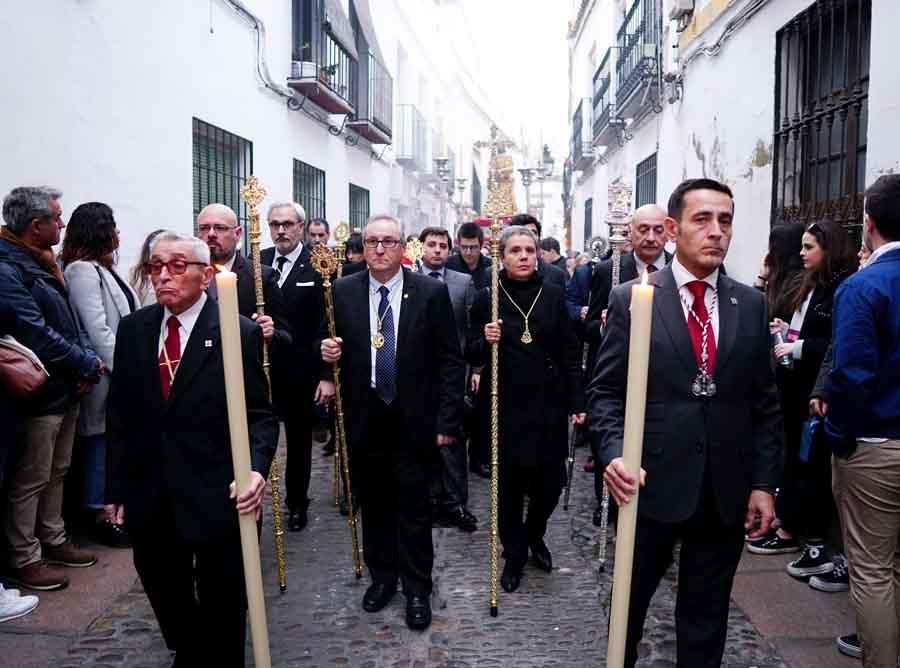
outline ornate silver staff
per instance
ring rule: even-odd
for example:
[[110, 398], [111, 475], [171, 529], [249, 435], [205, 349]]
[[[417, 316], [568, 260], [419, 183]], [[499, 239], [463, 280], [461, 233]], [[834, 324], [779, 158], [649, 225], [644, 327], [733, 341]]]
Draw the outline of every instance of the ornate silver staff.
[[[621, 181], [615, 181], [608, 186], [608, 215], [607, 220], [610, 230], [610, 236], [609, 240], [612, 247], [612, 288], [617, 287], [620, 283], [621, 257], [623, 248], [629, 239], [625, 235], [630, 219], [632, 188], [628, 185]], [[606, 557], [608, 533], [609, 492], [605, 479], [602, 486], [600, 534], [598, 560], [598, 572], [603, 573], [606, 567]]]

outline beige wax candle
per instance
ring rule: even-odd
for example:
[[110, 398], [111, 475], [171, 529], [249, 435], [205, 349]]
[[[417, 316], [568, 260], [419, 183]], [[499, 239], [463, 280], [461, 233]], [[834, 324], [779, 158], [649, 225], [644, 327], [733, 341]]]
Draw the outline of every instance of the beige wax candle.
[[[639, 481], [641, 463], [648, 375], [653, 296], [653, 286], [647, 285], [647, 272], [643, 274], [642, 284], [632, 286], [631, 305], [631, 321], [623, 447], [623, 458], [626, 469]], [[617, 527], [610, 624], [606, 668], [623, 668], [624, 662], [638, 505], [638, 493], [630, 501], [619, 509]]]
[[[216, 275], [216, 280], [229, 426], [234, 474], [238, 495], [247, 489], [250, 483], [251, 464], [240, 333], [236, 274], [229, 272], [221, 272]], [[240, 534], [255, 668], [271, 668], [271, 663], [259, 549], [255, 516], [251, 514], [239, 515]]]

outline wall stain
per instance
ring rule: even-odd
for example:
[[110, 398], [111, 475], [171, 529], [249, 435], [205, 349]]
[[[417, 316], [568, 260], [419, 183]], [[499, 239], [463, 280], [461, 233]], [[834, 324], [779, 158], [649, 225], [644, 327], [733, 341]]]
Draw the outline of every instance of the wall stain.
[[751, 162], [753, 167], [763, 167], [771, 163], [772, 158], [771, 155], [771, 149], [762, 139], [758, 139], [753, 154]]
[[701, 173], [704, 178], [708, 177], [706, 165], [706, 157], [701, 142], [693, 132], [691, 138], [692, 144], [694, 148], [694, 151], [698, 160], [701, 164]]

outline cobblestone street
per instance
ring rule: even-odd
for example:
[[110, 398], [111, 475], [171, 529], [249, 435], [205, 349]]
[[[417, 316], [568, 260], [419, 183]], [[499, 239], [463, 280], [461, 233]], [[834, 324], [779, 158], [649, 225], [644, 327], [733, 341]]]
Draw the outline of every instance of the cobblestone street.
[[[273, 664], [278, 666], [435, 667], [439, 668], [553, 666], [573, 668], [604, 665], [607, 619], [604, 605], [609, 596], [610, 576], [600, 578], [595, 570], [597, 530], [589, 523], [593, 506], [589, 476], [576, 469], [576, 484], [569, 513], [558, 508], [551, 521], [547, 543], [553, 553], [555, 569], [550, 575], [528, 566], [521, 589], [512, 595], [501, 592], [499, 618], [488, 616], [488, 482], [475, 477], [470, 483], [472, 506], [482, 525], [478, 532], [468, 535], [454, 529], [435, 529], [434, 621], [426, 633], [413, 633], [406, 629], [401, 595], [379, 614], [366, 614], [359, 605], [369, 578], [353, 579], [347, 525], [330, 502], [331, 466], [316, 444], [310, 525], [304, 532], [287, 534], [288, 592], [279, 596], [270, 534], [264, 536], [263, 559]], [[138, 584], [120, 597], [70, 646], [67, 656], [52, 664], [61, 668], [123, 666], [147, 668], [167, 667], [171, 660]], [[674, 666], [673, 579], [667, 577], [654, 602], [641, 652], [643, 666]], [[733, 607], [725, 663], [728, 667], [784, 666], [773, 645], [761, 637], [741, 611]]]

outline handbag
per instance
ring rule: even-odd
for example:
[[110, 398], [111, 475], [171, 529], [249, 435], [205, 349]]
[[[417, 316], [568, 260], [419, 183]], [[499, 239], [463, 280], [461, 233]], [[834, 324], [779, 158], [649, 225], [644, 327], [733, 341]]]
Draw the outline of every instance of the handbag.
[[33, 351], [20, 343], [10, 335], [0, 337], [0, 385], [6, 393], [18, 398], [24, 398], [36, 392], [49, 379], [49, 374], [41, 361]]

